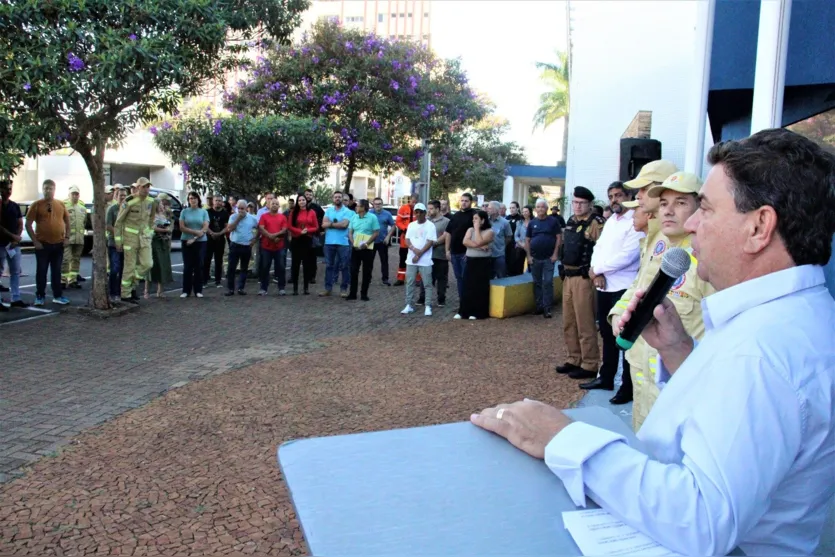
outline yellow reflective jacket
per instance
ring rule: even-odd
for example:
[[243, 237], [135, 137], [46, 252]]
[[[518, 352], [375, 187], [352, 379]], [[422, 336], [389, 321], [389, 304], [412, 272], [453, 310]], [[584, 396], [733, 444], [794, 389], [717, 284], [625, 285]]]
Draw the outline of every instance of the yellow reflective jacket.
[[148, 240], [152, 236], [154, 216], [156, 212], [156, 201], [149, 196], [142, 200], [137, 197], [129, 196], [120, 210], [114, 226], [115, 234], [114, 240], [116, 247], [122, 247], [126, 244], [133, 246], [139, 245], [139, 240]]
[[70, 244], [83, 244], [85, 235], [85, 225], [87, 214], [87, 210], [83, 202], [79, 200], [78, 204], [73, 204], [71, 200], [65, 200], [64, 203], [69, 215], [70, 226], [69, 241]]

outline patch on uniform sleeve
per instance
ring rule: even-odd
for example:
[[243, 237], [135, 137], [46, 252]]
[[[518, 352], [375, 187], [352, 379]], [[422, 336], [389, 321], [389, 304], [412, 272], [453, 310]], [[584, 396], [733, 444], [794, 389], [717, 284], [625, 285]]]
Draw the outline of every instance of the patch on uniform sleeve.
[[678, 290], [685, 284], [686, 280], [686, 274], [681, 276], [674, 282], [674, 283], [671, 288], [673, 290]]
[[654, 256], [658, 256], [665, 252], [667, 247], [666, 242], [663, 240], [659, 240], [656, 244], [653, 250], [653, 254]]

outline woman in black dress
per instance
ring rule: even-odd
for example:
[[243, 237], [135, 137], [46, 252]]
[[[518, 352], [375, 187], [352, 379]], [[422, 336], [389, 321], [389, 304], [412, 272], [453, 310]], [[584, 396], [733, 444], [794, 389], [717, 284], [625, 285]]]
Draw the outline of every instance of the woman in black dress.
[[473, 213], [473, 226], [468, 229], [463, 241], [466, 251], [467, 258], [463, 281], [464, 285], [458, 313], [453, 317], [456, 319], [485, 319], [489, 317], [489, 306], [490, 280], [493, 272], [492, 263], [492, 243], [494, 236], [488, 215], [483, 209]]

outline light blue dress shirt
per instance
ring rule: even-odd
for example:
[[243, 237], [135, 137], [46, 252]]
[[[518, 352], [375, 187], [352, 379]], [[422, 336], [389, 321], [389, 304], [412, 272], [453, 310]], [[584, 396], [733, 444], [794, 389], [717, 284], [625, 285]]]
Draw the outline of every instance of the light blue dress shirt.
[[230, 218], [230, 224], [237, 222], [237, 226], [230, 234], [230, 242], [245, 245], [249, 244], [255, 235], [254, 233], [258, 225], [258, 218], [248, 212], [242, 216], [240, 214], [234, 215]]
[[638, 435], [650, 457], [628, 446], [619, 435], [580, 423], [572, 423], [551, 440], [545, 451], [546, 464], [563, 482], [576, 505], [583, 505], [586, 494], [606, 510], [673, 551], [691, 555], [725, 555], [737, 546], [748, 555], [812, 554], [818, 544], [835, 487], [835, 304], [825, 287], [823, 267], [806, 265], [779, 271], [720, 291], [701, 300], [707, 334], [673, 376], [660, 369], [660, 383], [669, 378]]
[[491, 228], [494, 233], [494, 238], [491, 246], [492, 250], [492, 257], [504, 257], [506, 254], [506, 239], [508, 238], [513, 239], [513, 232], [509, 222], [504, 217], [498, 216], [495, 220], [491, 220]]
[[[327, 228], [325, 232], [325, 245], [341, 245], [348, 246], [348, 229]], [[332, 223], [341, 222], [345, 220], [350, 221], [355, 213], [343, 205], [339, 210], [332, 206], [325, 211], [325, 217], [329, 219]]]
[[825, 268], [824, 272], [826, 276], [827, 286], [832, 297], [835, 298], [835, 236], [833, 236], [832, 249], [832, 255], [830, 260], [828, 264]]

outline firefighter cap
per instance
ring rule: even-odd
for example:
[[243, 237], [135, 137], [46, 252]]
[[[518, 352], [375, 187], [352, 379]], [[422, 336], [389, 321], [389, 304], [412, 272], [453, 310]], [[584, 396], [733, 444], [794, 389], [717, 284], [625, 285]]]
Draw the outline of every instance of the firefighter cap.
[[702, 182], [698, 176], [692, 173], [686, 172], [676, 172], [670, 176], [661, 184], [655, 185], [649, 188], [646, 195], [651, 198], [659, 198], [665, 190], [671, 190], [682, 193], [691, 194], [697, 194], [702, 186]]
[[665, 180], [672, 174], [679, 170], [674, 163], [664, 160], [656, 160], [648, 163], [642, 167], [637, 177], [631, 180], [624, 182], [624, 187], [628, 189], [641, 189], [649, 185], [654, 182], [661, 183]]
[[80, 190], [78, 186], [72, 185], [74, 186], [70, 186], [69, 191], [70, 194], [75, 193], [80, 194]]

